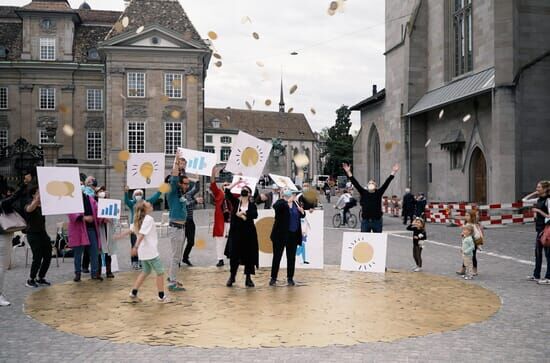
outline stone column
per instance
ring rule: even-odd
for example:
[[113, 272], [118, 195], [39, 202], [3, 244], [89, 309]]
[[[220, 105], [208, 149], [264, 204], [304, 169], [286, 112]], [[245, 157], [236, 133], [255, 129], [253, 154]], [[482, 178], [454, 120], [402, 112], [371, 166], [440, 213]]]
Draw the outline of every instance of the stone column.
[[[75, 126], [74, 121], [74, 94], [75, 88], [73, 84], [67, 85], [61, 88], [61, 95], [58, 107], [59, 110], [60, 120], [58, 127], [62, 129], [66, 125], [68, 125], [74, 129]], [[64, 145], [62, 156], [64, 158], [74, 158], [74, 137], [66, 134], [63, 132], [59, 134], [60, 138], [59, 142]], [[75, 133], [83, 131], [80, 130], [75, 130]]]
[[200, 75], [190, 74], [186, 76], [186, 83], [185, 81], [187, 99], [186, 110], [187, 119], [186, 122], [186, 143], [185, 147], [192, 149], [198, 149], [199, 145], [199, 137], [203, 136], [199, 134], [199, 122], [203, 123], [199, 118], [199, 88], [200, 84], [203, 84], [199, 80]]
[[124, 69], [119, 67], [112, 67], [108, 65], [106, 88], [105, 92], [106, 94], [105, 103], [106, 115], [104, 131], [104, 139], [106, 144], [105, 167], [107, 168], [106, 177], [106, 182], [111, 190], [113, 198], [120, 198], [123, 196], [122, 187], [125, 183], [125, 173], [116, 173], [112, 168], [114, 163], [118, 161], [118, 153], [126, 147], [124, 135], [125, 125], [125, 119], [124, 112], [126, 100], [126, 92], [124, 78]]
[[19, 87], [20, 91], [20, 115], [21, 117], [18, 131], [20, 136], [26, 139], [29, 143], [33, 144], [37, 139], [37, 135], [32, 135], [32, 130], [36, 130], [36, 120], [34, 120], [34, 108], [33, 101], [34, 97], [32, 85], [22, 85]]

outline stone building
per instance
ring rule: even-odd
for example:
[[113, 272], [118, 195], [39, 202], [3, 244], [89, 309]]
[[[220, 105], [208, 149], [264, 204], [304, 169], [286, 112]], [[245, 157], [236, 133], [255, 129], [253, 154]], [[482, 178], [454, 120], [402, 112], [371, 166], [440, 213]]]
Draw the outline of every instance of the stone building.
[[389, 193], [401, 193], [407, 184], [415, 191], [427, 192], [431, 200], [447, 201], [510, 202], [533, 190], [537, 181], [550, 178], [547, 158], [550, 153], [550, 30], [550, 2], [545, 0], [489, 0], [483, 1], [461, 0], [386, 0], [386, 64], [385, 89], [374, 93], [351, 109], [361, 112], [361, 132], [354, 145], [355, 173], [363, 183], [369, 178], [384, 179], [393, 162], [400, 161], [403, 168]]
[[22, 7], [0, 6], [0, 145], [4, 146], [22, 137], [45, 148], [49, 164], [66, 165], [78, 165], [83, 173], [93, 174], [108, 185], [116, 192], [124, 182], [124, 175], [115, 173], [112, 167], [120, 150], [134, 152], [165, 152], [170, 166], [177, 146], [199, 149], [203, 148], [204, 82], [211, 55], [209, 44], [200, 37], [178, 1], [168, 0], [132, 0], [123, 12], [93, 10], [84, 2], [79, 9], [72, 9], [66, 0], [34, 0]]

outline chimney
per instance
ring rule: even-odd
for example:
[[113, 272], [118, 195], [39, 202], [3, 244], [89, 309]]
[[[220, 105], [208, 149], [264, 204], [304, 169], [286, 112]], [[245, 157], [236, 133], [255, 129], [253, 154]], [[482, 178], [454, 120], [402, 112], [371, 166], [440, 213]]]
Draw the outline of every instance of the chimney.
[[375, 83], [372, 88], [372, 90], [373, 96], [377, 94], [377, 86]]

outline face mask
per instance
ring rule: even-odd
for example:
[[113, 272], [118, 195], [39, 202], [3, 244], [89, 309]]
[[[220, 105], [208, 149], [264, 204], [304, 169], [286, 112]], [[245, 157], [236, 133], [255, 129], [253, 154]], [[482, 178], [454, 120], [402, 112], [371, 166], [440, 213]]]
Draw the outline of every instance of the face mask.
[[368, 191], [372, 192], [376, 190], [376, 188], [375, 184], [369, 183], [367, 186]]
[[248, 190], [243, 190], [245, 189], [241, 190], [241, 196], [244, 197], [248, 197], [249, 195], [249, 194]]
[[99, 192], [98, 194], [98, 198], [104, 198], [106, 197], [106, 193], [104, 192]]
[[144, 198], [140, 195], [136, 195], [135, 198], [135, 200], [139, 202], [140, 201]]

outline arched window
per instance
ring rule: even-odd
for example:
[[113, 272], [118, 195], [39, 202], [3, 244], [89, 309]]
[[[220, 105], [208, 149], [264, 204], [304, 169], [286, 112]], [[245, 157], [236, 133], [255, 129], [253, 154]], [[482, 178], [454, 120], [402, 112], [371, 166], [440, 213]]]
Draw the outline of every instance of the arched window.
[[369, 132], [367, 153], [368, 169], [368, 180], [373, 179], [378, 183], [380, 182], [380, 141], [378, 132], [376, 126], [372, 125], [370, 132]]

